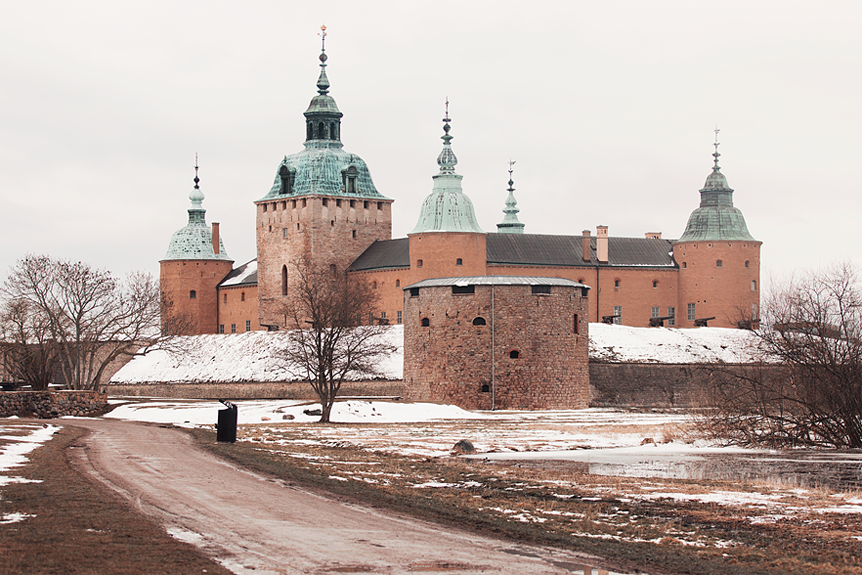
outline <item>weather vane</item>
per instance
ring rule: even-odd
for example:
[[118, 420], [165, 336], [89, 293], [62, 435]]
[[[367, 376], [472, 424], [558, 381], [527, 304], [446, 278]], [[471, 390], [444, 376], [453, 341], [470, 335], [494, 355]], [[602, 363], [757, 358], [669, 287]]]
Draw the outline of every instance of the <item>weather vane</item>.
[[513, 167], [516, 162], [516, 161], [510, 159], [509, 162], [509, 169], [508, 171], [511, 179], [512, 174], [513, 170]]
[[326, 33], [326, 26], [322, 24], [321, 28], [321, 32], [318, 34], [321, 38], [322, 46], [321, 50], [325, 52], [325, 39], [327, 34]]
[[715, 139], [714, 146], [716, 147], [716, 151], [719, 144], [719, 134], [720, 130], [716, 124], [716, 128], [714, 130], [715, 135]]
[[196, 189], [199, 188], [199, 183], [198, 170], [199, 168], [198, 163], [198, 153], [196, 153], [195, 164], [195, 176], [194, 180], [195, 186], [194, 186]]

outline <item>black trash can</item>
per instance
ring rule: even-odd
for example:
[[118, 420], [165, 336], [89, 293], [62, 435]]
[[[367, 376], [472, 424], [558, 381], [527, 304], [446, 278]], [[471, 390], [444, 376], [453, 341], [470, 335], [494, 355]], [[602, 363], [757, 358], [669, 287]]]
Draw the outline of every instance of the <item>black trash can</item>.
[[226, 400], [218, 400], [228, 408], [218, 410], [217, 426], [217, 442], [236, 442], [236, 438], [238, 415], [238, 409], [236, 405]]

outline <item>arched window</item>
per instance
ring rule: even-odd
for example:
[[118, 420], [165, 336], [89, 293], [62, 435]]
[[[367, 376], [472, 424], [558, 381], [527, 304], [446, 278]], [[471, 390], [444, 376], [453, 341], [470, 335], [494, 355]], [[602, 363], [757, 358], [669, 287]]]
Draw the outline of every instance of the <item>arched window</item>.
[[750, 264], [750, 261], [748, 260], [746, 260], [744, 266], [745, 264], [745, 268], [749, 268]]
[[687, 267], [687, 262], [683, 262], [683, 266], [682, 264], [683, 269], [686, 269]]
[[245, 300], [245, 292], [241, 292], [241, 301], [244, 302]]
[[486, 321], [483, 317], [479, 316], [473, 320], [472, 325], [477, 326], [484, 326], [486, 325]]
[[520, 355], [518, 350], [511, 350], [509, 353], [509, 357], [512, 359], [517, 359], [521, 356]]
[[396, 287], [400, 287], [400, 279], [396, 279], [395, 284]]
[[721, 260], [716, 260], [716, 267], [722, 267], [723, 265], [723, 261]]
[[574, 314], [573, 319], [573, 333], [575, 334], [579, 334], [579, 318], [578, 314]]
[[376, 290], [378, 287], [377, 281], [373, 281], [372, 284], [372, 289]]
[[336, 130], [336, 124], [333, 122], [334, 123], [330, 123], [329, 129], [330, 139], [337, 139]]
[[307, 124], [307, 139], [313, 139], [313, 126], [312, 122], [309, 121]]
[[224, 293], [223, 296], [223, 303], [226, 304], [227, 302], [227, 293]]
[[430, 325], [430, 320], [427, 318], [422, 318], [421, 321], [421, 326], [424, 327], [429, 327]]
[[751, 291], [756, 291], [757, 289], [757, 281], [753, 280], [751, 282]]
[[620, 287], [620, 285], [621, 281], [619, 279], [615, 279], [614, 282], [614, 287]]
[[456, 265], [460, 266], [463, 265], [463, 259], [461, 258], [457, 258], [456, 261]]
[[286, 265], [283, 266], [281, 273], [281, 292], [283, 296], [288, 294], [288, 271]]
[[652, 284], [653, 289], [657, 289], [658, 287], [658, 283], [660, 283], [656, 280], [654, 280], [653, 279]]
[[318, 139], [325, 139], [325, 123], [323, 122], [319, 122], [318, 127]]

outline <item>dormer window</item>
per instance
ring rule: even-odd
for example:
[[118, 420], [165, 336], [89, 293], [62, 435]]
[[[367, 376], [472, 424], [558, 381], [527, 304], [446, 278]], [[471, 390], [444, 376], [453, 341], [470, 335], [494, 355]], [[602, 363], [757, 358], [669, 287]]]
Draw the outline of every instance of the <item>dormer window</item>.
[[282, 165], [279, 170], [279, 175], [281, 182], [281, 194], [289, 194], [293, 193], [293, 188], [295, 176], [295, 171], [291, 170], [287, 165]]
[[346, 193], [353, 194], [357, 193], [357, 187], [358, 171], [355, 166], [351, 166], [342, 172], [343, 178], [343, 187]]

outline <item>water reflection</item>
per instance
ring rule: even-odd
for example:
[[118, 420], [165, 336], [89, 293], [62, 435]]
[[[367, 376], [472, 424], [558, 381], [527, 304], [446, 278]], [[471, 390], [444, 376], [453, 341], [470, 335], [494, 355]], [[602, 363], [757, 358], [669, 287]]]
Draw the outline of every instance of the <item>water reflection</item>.
[[490, 459], [522, 460], [521, 465], [566, 470], [608, 476], [621, 476], [645, 478], [673, 478], [677, 479], [766, 482], [789, 486], [812, 488], [822, 487], [839, 491], [850, 491], [862, 489], [862, 452], [830, 452], [803, 450], [781, 451], [756, 450], [692, 449], [681, 451], [677, 448], [645, 446], [636, 448], [602, 449], [567, 452], [485, 454], [481, 455]]

